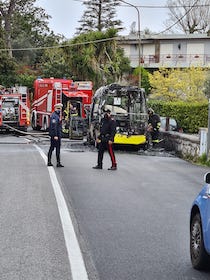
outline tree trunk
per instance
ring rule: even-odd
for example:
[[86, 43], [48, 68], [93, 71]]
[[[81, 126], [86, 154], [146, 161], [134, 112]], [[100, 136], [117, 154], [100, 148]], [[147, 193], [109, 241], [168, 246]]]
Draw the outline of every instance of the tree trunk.
[[3, 19], [5, 23], [4, 26], [4, 35], [5, 39], [6, 47], [8, 50], [9, 57], [13, 57], [12, 51], [11, 36], [11, 20], [13, 13], [14, 12], [16, 3], [19, 0], [10, 0], [9, 4], [8, 5], [8, 9], [3, 9], [1, 6], [0, 10]]

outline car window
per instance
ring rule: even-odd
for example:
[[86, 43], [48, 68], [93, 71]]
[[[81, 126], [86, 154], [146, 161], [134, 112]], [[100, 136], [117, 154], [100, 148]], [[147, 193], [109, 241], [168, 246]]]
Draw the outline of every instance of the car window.
[[[176, 131], [178, 130], [178, 126], [176, 120], [173, 118], [169, 118], [169, 126], [168, 130], [171, 131]], [[162, 116], [160, 117], [161, 123], [161, 130], [162, 128], [165, 132], [166, 128], [166, 117], [162, 117]]]
[[169, 121], [169, 130], [176, 131], [178, 130], [178, 128], [176, 120], [172, 118], [170, 118]]
[[166, 124], [166, 118], [164, 117], [160, 117], [161, 123], [161, 128], [165, 130]]

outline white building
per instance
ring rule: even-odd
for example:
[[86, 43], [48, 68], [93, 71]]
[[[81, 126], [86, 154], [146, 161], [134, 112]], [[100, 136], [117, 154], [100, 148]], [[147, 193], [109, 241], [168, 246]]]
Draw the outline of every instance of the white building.
[[[124, 50], [126, 56], [130, 59], [132, 68], [139, 66], [139, 58], [140, 56], [140, 65], [146, 69], [153, 68], [158, 68], [162, 67], [171, 68], [179, 68], [195, 66], [200, 67], [210, 67], [210, 38], [209, 34], [188, 34], [190, 35], [182, 34], [160, 35], [142, 35], [139, 40], [137, 35], [134, 34], [126, 36], [122, 36], [118, 38], [118, 43]], [[141, 46], [139, 56], [139, 45]]]

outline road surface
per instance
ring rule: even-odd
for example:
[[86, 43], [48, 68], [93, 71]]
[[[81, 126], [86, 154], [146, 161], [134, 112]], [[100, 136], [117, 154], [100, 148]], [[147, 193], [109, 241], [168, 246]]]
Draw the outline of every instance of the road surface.
[[[72, 146], [64, 141], [61, 153], [62, 162], [65, 168], [47, 167], [41, 152], [46, 156], [49, 147], [48, 143], [34, 143], [26, 141], [22, 138], [15, 138], [5, 139], [0, 136], [1, 180], [0, 197], [1, 225], [0, 244], [1, 248], [0, 259], [0, 271], [1, 279], [12, 280], [20, 279], [35, 280], [45, 279], [54, 280], [82, 280], [86, 278], [75, 279], [76, 274], [72, 272], [72, 264], [69, 260], [68, 240], [71, 248], [74, 241], [66, 239], [59, 205], [50, 176], [49, 169], [54, 173], [68, 210], [85, 265], [85, 269], [90, 280], [132, 280], [169, 279], [176, 280], [180, 279], [207, 280], [210, 276], [210, 272], [199, 272], [191, 268], [189, 253], [189, 214], [192, 201], [202, 187], [203, 177], [208, 168], [194, 165], [175, 157], [167, 156], [161, 153], [157, 156], [134, 154], [117, 151], [118, 171], [107, 171], [110, 166], [109, 154], [105, 154], [103, 170], [93, 170], [92, 166], [96, 165], [97, 151], [81, 146]], [[53, 159], [55, 163], [55, 154]]]

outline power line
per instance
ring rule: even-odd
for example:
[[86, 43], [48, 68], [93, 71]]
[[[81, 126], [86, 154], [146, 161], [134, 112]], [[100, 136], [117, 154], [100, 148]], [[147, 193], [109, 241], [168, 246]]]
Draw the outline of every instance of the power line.
[[176, 22], [164, 30], [158, 33], [155, 34], [158, 35], [164, 33], [172, 28], [182, 20], [194, 7], [195, 9], [195, 6], [199, 0], [196, 0], [192, 6], [191, 5], [188, 11], [186, 11], [186, 12], [183, 16], [179, 18]]
[[[184, 5], [167, 5], [169, 6], [163, 5], [135, 5], [136, 7], [141, 8], [149, 8], [154, 9], [159, 8], [157, 9], [162, 8], [160, 9], [164, 8], [162, 9], [175, 8], [183, 8], [183, 6]], [[210, 5], [210, 4], [198, 4], [193, 7], [209, 7]], [[74, 0], [72, 1], [79, 2], [83, 3], [85, 1], [81, 0]], [[190, 8], [192, 6], [190, 5], [185, 5], [184, 7], [186, 8]], [[127, 5], [122, 5], [124, 4], [120, 5], [121, 6], [129, 6]]]
[[83, 42], [71, 44], [62, 45], [46, 47], [35, 47], [14, 49], [9, 49], [3, 48], [5, 49], [0, 49], [0, 51], [23, 51], [36, 50], [53, 49], [60, 48], [71, 47], [83, 45], [89, 44], [96, 43], [104, 42], [113, 40], [119, 38], [117, 37], [113, 37], [111, 38], [107, 38], [98, 40]]
[[[45, 47], [38, 47], [22, 48], [16, 49], [18, 48], [9, 49], [3, 48], [5, 49], [0, 49], [0, 51], [25, 51], [36, 50], [55, 49], [68, 47], [72, 47], [76, 46], [90, 44], [103, 42], [110, 41], [118, 38], [116, 37], [111, 37], [113, 38], [109, 38], [91, 41], [77, 43], [71, 44], [61, 45]], [[164, 30], [160, 32], [154, 34], [154, 35], [158, 35], [164, 33], [172, 28], [178, 23], [194, 8], [200, 6], [198, 7], [205, 6], [210, 6], [210, 5], [197, 5], [197, 2], [200, 0], [196, 0], [192, 6], [189, 6], [189, 10], [173, 24]], [[154, 7], [152, 6], [135, 6], [138, 7]], [[155, 8], [160, 7], [164, 8], [166, 6], [155, 6]], [[73, 1], [84, 2], [81, 0], [75, 0]], [[175, 7], [180, 7], [178, 6], [172, 6]], [[125, 6], [129, 7], [128, 5]], [[183, 6], [179, 6], [182, 7], [184, 7]], [[188, 7], [188, 6], [184, 6], [186, 7]]]
[[[162, 6], [152, 5], [154, 6], [148, 5], [143, 5], [139, 6], [137, 5], [138, 8], [155, 8], [153, 9], [160, 8], [166, 9], [171, 8], [189, 8], [192, 6], [190, 5], [184, 5], [186, 6], [180, 5], [174, 5]], [[193, 7], [209, 7], [210, 5], [210, 4], [198, 4]]]

